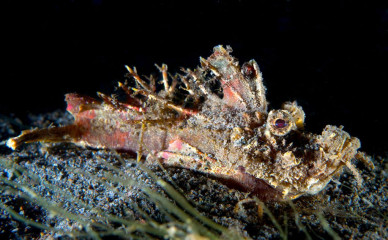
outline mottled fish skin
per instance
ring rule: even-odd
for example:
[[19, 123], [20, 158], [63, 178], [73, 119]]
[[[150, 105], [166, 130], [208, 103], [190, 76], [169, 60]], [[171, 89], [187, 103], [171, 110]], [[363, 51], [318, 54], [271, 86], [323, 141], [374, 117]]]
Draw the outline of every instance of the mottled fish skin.
[[320, 135], [304, 131], [305, 114], [302, 108], [295, 102], [285, 102], [281, 109], [274, 109], [268, 112], [268, 108], [262, 76], [257, 63], [253, 60], [240, 65], [238, 61], [230, 55], [233, 50], [229, 47], [216, 46], [212, 55], [206, 59], [200, 58], [201, 66], [194, 70], [182, 69], [183, 74], [169, 77], [166, 65], [157, 66], [161, 72], [164, 90], [158, 91], [153, 78], [144, 81], [137, 73], [135, 68], [127, 67], [130, 77], [135, 80], [137, 88], [119, 82], [119, 86], [127, 95], [127, 100], [123, 103], [112, 97], [99, 93], [100, 100], [74, 93], [66, 95], [67, 109], [75, 118], [74, 123], [68, 126], [23, 131], [21, 135], [7, 140], [7, 145], [13, 149], [24, 143], [37, 141], [48, 142], [70, 142], [86, 147], [113, 149], [134, 152], [141, 156], [147, 156], [147, 163], [152, 164], [158, 161], [170, 166], [177, 166], [207, 173], [232, 187], [249, 192], [264, 200], [285, 200], [294, 199], [305, 194], [315, 194], [321, 191], [336, 174], [341, 172], [344, 166], [348, 167], [356, 177], [359, 184], [363, 181], [351, 162], [355, 157], [365, 162], [371, 161], [360, 151], [360, 141], [343, 130], [342, 126], [326, 126]]

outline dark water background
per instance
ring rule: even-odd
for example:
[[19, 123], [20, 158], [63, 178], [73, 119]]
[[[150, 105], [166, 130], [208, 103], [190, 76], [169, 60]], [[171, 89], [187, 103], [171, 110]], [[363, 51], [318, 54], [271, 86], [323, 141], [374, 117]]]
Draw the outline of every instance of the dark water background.
[[48, 0], [44, 1], [2, 1], [0, 11], [1, 15], [2, 63], [1, 68], [0, 113], [4, 115], [13, 114], [23, 119], [27, 113], [41, 113], [65, 108], [64, 93], [76, 92], [95, 96], [96, 91], [111, 93], [116, 82], [124, 80], [125, 64], [136, 66], [140, 74], [158, 73], [153, 63], [167, 63], [171, 72], [179, 71], [180, 66], [193, 68], [199, 64], [199, 56], [208, 57], [214, 46], [220, 44], [231, 45], [237, 58], [242, 62], [255, 58], [263, 73], [270, 107], [277, 108], [283, 101], [296, 100], [303, 106], [307, 116], [307, 129], [318, 133], [327, 124], [344, 125], [346, 130], [361, 139], [364, 149], [372, 154], [384, 154], [387, 149], [387, 91], [385, 85], [388, 79], [388, 2], [370, 1], [230, 1], [216, 0], [204, 1], [102, 1], [70, 1]]

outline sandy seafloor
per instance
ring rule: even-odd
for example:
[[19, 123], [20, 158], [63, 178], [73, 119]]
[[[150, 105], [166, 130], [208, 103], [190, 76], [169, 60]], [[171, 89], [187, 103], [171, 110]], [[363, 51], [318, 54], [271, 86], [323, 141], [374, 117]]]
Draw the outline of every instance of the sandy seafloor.
[[[149, 226], [153, 229], [163, 228], [168, 230], [164, 238], [201, 239], [198, 232], [190, 224], [193, 220], [182, 221], [175, 211], [183, 208], [177, 204], [176, 209], [165, 209], [144, 191], [147, 187], [172, 201], [158, 184], [136, 164], [135, 160], [126, 154], [107, 150], [87, 149], [70, 144], [48, 144], [34, 143], [24, 145], [15, 151], [11, 151], [5, 145], [0, 146], [1, 159], [0, 172], [0, 201], [3, 209], [0, 209], [0, 239], [69, 239], [88, 231], [88, 236], [78, 236], [77, 239], [87, 239], [98, 238], [98, 233], [105, 239], [113, 239], [112, 229], [136, 229], [135, 225], [131, 226], [110, 221], [103, 217], [108, 215], [127, 220], [131, 219], [140, 224]], [[370, 170], [360, 162], [356, 167], [361, 171], [364, 183], [362, 188], [358, 188], [355, 178], [347, 171], [330, 182], [324, 191], [314, 196], [304, 196], [292, 202], [267, 202], [264, 208], [254, 201], [237, 202], [250, 197], [245, 193], [230, 189], [206, 175], [190, 170], [175, 168], [168, 168], [164, 172], [158, 165], [149, 167], [158, 176], [178, 188], [193, 206], [209, 219], [226, 227], [229, 231], [220, 232], [198, 221], [202, 227], [200, 232], [207, 229], [221, 239], [231, 238], [274, 239], [388, 239], [387, 220], [387, 158], [374, 156], [375, 170]], [[0, 141], [19, 134], [22, 129], [69, 124], [72, 120], [70, 114], [59, 111], [52, 113], [32, 116], [22, 122], [16, 118], [0, 116]], [[22, 221], [11, 217], [4, 207], [8, 207], [25, 218], [48, 226], [58, 231], [45, 230], [27, 225]], [[134, 231], [132, 235], [126, 234], [126, 238], [158, 238], [155, 234]], [[123, 182], [125, 186], [112, 182], [115, 177]], [[128, 186], [127, 178], [134, 185]], [[101, 223], [101, 227], [95, 227], [95, 223]], [[112, 233], [105, 236], [107, 229]], [[23, 196], [31, 197], [26, 201]], [[115, 236], [118, 240], [124, 238]], [[117, 170], [112, 170], [113, 165]]]

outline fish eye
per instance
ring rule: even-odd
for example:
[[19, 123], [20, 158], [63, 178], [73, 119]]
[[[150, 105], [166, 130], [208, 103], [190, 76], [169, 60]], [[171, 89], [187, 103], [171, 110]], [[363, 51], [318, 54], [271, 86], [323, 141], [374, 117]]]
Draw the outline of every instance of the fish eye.
[[295, 124], [298, 129], [302, 129], [304, 128], [305, 114], [302, 108], [302, 107], [297, 105], [296, 101], [292, 102], [286, 102], [282, 105], [282, 109], [288, 111], [292, 116], [294, 120]]
[[287, 122], [283, 119], [280, 118], [276, 119], [274, 123], [275, 127], [279, 129], [282, 128], [286, 127], [288, 125]]
[[267, 127], [273, 135], [279, 136], [283, 136], [287, 134], [292, 130], [296, 129], [295, 123], [294, 123], [292, 115], [286, 110], [271, 110], [269, 114], [267, 120]]

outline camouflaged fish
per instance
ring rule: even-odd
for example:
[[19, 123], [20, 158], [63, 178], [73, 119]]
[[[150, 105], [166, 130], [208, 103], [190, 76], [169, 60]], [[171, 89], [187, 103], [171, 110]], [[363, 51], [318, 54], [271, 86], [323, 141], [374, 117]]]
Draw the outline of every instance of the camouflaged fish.
[[361, 178], [351, 161], [354, 157], [366, 162], [370, 160], [364, 153], [358, 151], [360, 144], [359, 139], [352, 137], [340, 127], [327, 125], [319, 135], [304, 131], [305, 113], [296, 102], [287, 102], [279, 109], [268, 110], [261, 72], [256, 62], [252, 60], [240, 66], [237, 60], [229, 54], [233, 51], [230, 47], [216, 46], [211, 56], [206, 59], [200, 58], [201, 66], [194, 70], [182, 69], [182, 74], [173, 76], [168, 74], [166, 65], [158, 66], [162, 76], [160, 84], [153, 77], [143, 78], [138, 75], [136, 69], [127, 66], [129, 78], [135, 84], [119, 83], [119, 87], [125, 94], [125, 100], [119, 101], [115, 95], [109, 96], [99, 93], [100, 100], [72, 93], [66, 95], [67, 109], [75, 118], [74, 123], [66, 126], [23, 131], [21, 135], [7, 140], [7, 146], [14, 149], [23, 143], [39, 141], [50, 142], [70, 142], [86, 147], [113, 149], [133, 152], [146, 158], [146, 162], [152, 164], [159, 161], [168, 166], [178, 166], [209, 174], [233, 187], [249, 192], [264, 200], [283, 200], [294, 199], [305, 194], [315, 194], [321, 191], [334, 176], [342, 171], [345, 166], [350, 169], [361, 185]]

